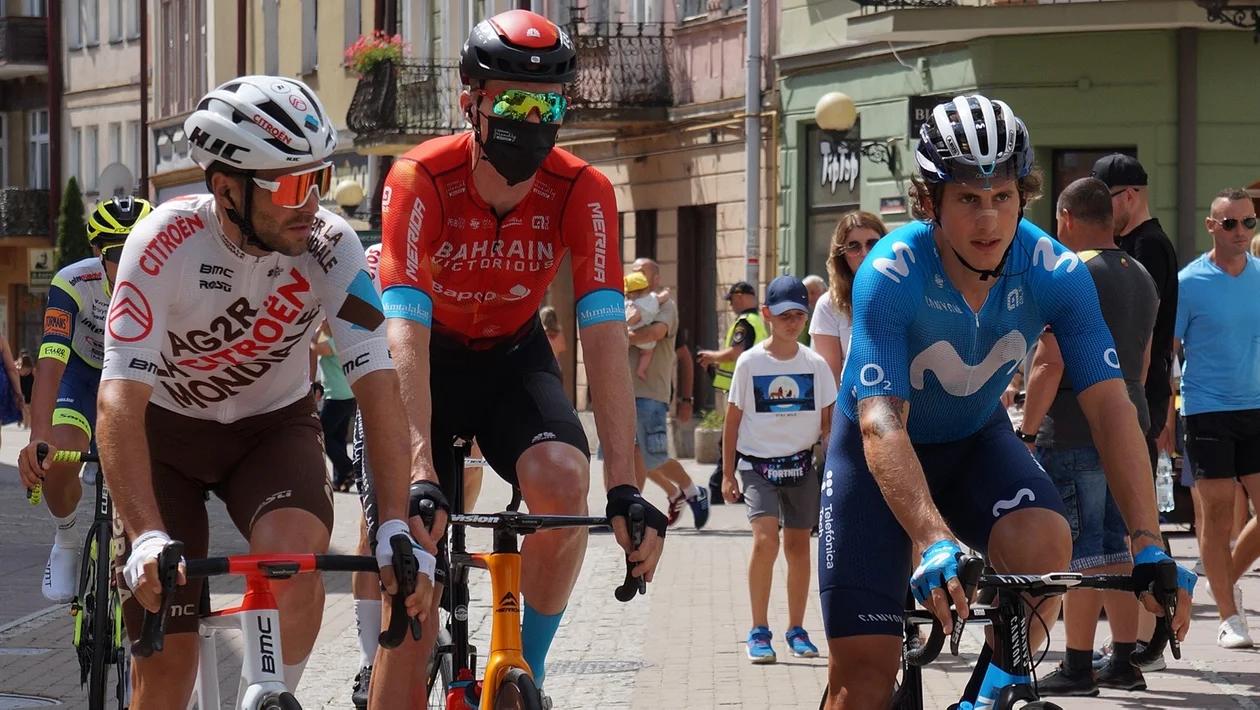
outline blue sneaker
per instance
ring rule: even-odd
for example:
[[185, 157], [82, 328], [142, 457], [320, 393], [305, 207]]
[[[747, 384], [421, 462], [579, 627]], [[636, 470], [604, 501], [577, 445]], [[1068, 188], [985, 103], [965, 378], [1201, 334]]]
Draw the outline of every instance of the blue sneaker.
[[704, 488], [698, 488], [699, 494], [693, 498], [688, 499], [687, 503], [690, 507], [693, 514], [696, 529], [700, 531], [707, 523], [710, 512], [710, 499], [708, 490]]
[[817, 647], [811, 642], [807, 633], [803, 628], [798, 626], [788, 630], [785, 636], [786, 642], [793, 656], [799, 658], [814, 658], [820, 656]]
[[747, 655], [750, 661], [755, 664], [761, 664], [776, 663], [777, 657], [771, 645], [772, 633], [766, 626], [759, 626], [752, 629], [749, 634], [747, 642]]

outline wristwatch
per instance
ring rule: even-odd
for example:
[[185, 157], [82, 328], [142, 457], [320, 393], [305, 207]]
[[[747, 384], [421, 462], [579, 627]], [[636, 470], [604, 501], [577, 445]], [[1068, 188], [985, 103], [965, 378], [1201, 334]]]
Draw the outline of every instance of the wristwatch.
[[1017, 435], [1020, 440], [1026, 443], [1035, 443], [1037, 437], [1037, 433], [1033, 433], [1029, 434], [1018, 430]]
[[694, 396], [692, 397], [681, 397], [677, 398], [678, 403], [683, 403], [683, 402], [691, 404], [694, 406], [695, 402]]

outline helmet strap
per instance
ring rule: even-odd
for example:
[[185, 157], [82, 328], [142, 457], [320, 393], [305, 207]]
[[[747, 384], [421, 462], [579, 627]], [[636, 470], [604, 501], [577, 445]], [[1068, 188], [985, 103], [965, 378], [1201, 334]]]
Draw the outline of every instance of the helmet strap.
[[252, 182], [254, 171], [247, 171], [240, 174], [245, 178], [244, 185], [244, 203], [243, 210], [246, 216], [242, 217], [235, 209], [235, 205], [230, 204], [224, 208], [227, 216], [232, 223], [236, 226], [243, 236], [246, 245], [269, 253], [275, 251], [259, 239], [252, 225], [252, 196], [254, 189]]
[[[980, 275], [980, 281], [986, 281], [991, 278], [1001, 277], [1010, 253], [1015, 243], [1014, 237], [1009, 244], [998, 264], [992, 270], [987, 270], [977, 269], [967, 262], [957, 250], [951, 247], [951, 249], [961, 264], [967, 269]], [[1017, 224], [1018, 231], [1018, 222], [1023, 220], [1023, 197], [1021, 193], [1021, 207]], [[938, 227], [940, 223], [938, 217], [937, 222]]]

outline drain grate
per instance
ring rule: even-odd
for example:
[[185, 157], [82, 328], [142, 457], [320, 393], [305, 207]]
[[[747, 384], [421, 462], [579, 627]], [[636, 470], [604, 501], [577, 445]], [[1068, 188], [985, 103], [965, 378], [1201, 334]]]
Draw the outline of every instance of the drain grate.
[[61, 701], [53, 699], [34, 696], [29, 696], [7, 693], [0, 693], [0, 710], [24, 710], [32, 708], [38, 708], [58, 706], [64, 705]]
[[607, 659], [596, 659], [592, 660], [556, 660], [548, 663], [548, 675], [585, 675], [619, 673], [633, 671], [648, 667], [650, 664], [638, 661], [623, 661]]

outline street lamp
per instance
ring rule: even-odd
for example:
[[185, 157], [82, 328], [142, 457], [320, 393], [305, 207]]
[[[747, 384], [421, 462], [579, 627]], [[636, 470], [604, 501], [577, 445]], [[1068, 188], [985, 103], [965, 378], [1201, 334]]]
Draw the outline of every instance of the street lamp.
[[362, 203], [364, 198], [364, 192], [362, 187], [357, 181], [347, 178], [341, 181], [335, 188], [333, 194], [334, 201], [343, 209], [347, 216], [354, 214]]
[[833, 142], [856, 145], [860, 153], [870, 160], [886, 164], [890, 173], [896, 173], [898, 156], [894, 138], [885, 142], [871, 141], [863, 142], [859, 139], [849, 139], [844, 136], [856, 125], [858, 116], [854, 101], [846, 94], [839, 92], [829, 92], [821, 97], [816, 104], [814, 112], [815, 121], [821, 130], [829, 134]]
[[1196, 5], [1206, 10], [1208, 21], [1218, 22], [1240, 28], [1253, 30], [1253, 41], [1260, 45], [1260, 5], [1231, 3], [1230, 0], [1195, 0]]

